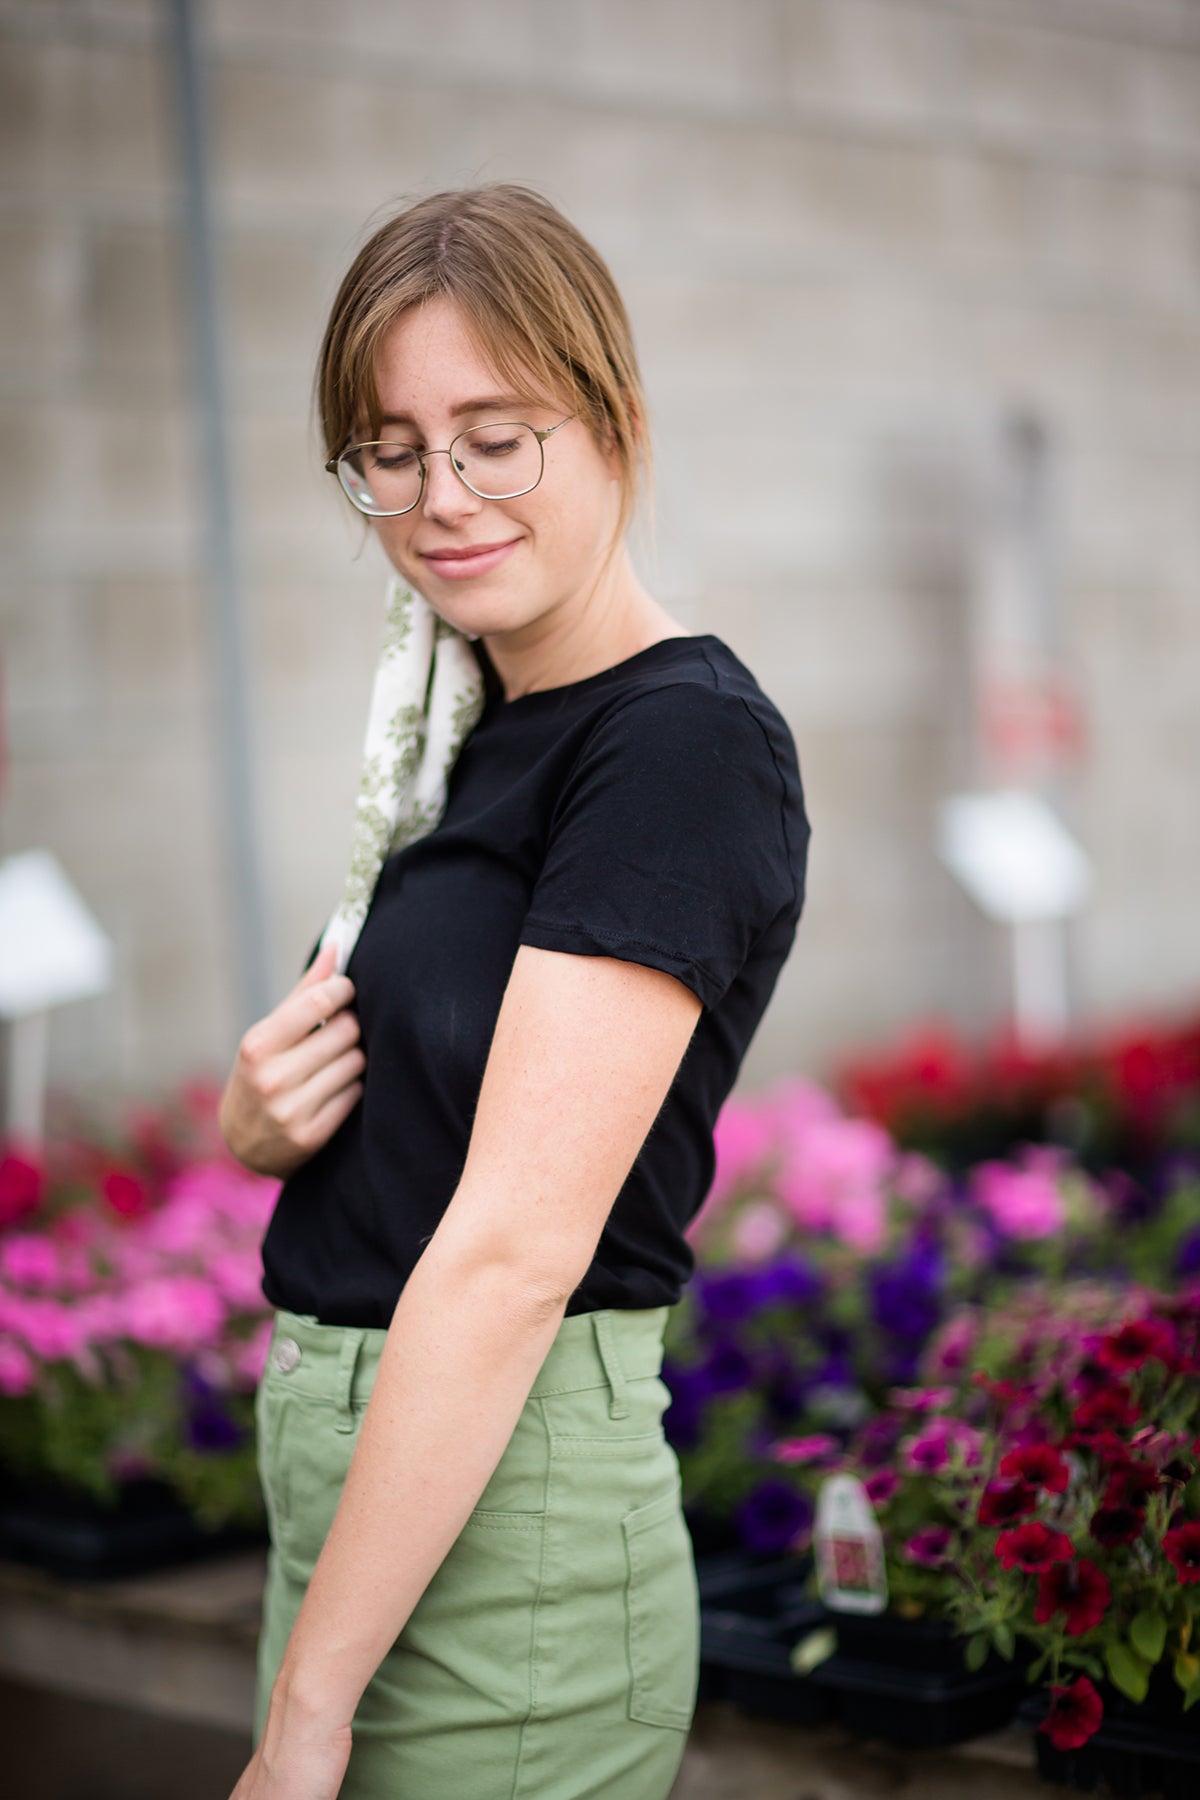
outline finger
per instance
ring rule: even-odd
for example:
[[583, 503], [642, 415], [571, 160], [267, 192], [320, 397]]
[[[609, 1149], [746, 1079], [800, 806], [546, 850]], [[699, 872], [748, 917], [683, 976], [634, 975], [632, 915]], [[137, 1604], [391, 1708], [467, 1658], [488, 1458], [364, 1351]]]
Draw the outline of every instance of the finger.
[[323, 1145], [330, 1138], [362, 1098], [364, 1083], [360, 1080], [354, 1080], [347, 1086], [340, 1088], [312, 1118], [312, 1128]]
[[[332, 1018], [327, 1031], [313, 1030], [296, 1045], [280, 1054], [275, 1070], [279, 1091], [296, 1093], [301, 1116], [310, 1117], [321, 1102], [343, 1082], [360, 1073], [364, 1055], [360, 1042], [360, 1027], [353, 1011], [342, 1011]], [[359, 1059], [357, 1066], [351, 1067], [346, 1058]]]
[[310, 986], [334, 972], [336, 966], [337, 948], [334, 941], [330, 940], [321, 946], [309, 967], [304, 971], [297, 986]]
[[354, 997], [354, 985], [346, 976], [332, 974], [310, 986], [299, 984], [268, 1014], [254, 1027], [257, 1050], [261, 1058], [267, 1059], [290, 1050], [306, 1039], [324, 1021], [340, 1015]]

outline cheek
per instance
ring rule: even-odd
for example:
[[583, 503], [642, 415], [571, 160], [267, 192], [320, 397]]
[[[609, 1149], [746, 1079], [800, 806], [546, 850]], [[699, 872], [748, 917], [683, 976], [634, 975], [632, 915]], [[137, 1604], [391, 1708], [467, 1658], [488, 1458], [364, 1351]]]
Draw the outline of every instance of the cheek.
[[411, 575], [416, 559], [412, 555], [409, 547], [413, 534], [413, 526], [406, 516], [389, 520], [377, 520], [372, 522], [372, 528], [381, 548], [390, 561], [397, 566], [403, 565], [406, 573]]

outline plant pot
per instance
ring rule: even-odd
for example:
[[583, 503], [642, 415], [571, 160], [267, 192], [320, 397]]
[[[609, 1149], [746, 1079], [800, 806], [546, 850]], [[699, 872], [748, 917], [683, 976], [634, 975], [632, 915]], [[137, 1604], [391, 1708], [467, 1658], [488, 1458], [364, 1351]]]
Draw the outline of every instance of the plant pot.
[[820, 1724], [833, 1716], [831, 1697], [808, 1676], [798, 1674], [791, 1668], [790, 1653], [793, 1645], [822, 1623], [823, 1609], [803, 1591], [811, 1560], [796, 1557], [766, 1561], [752, 1559], [742, 1555], [698, 1566], [701, 1601], [701, 1699], [721, 1698], [754, 1715], [803, 1724]]
[[[957, 1677], [969, 1673], [965, 1661], [966, 1638], [955, 1634], [943, 1619], [926, 1617], [908, 1618], [889, 1612], [873, 1615], [844, 1612], [826, 1608], [826, 1619], [837, 1631], [839, 1655], [855, 1661], [908, 1670], [916, 1669]], [[979, 1672], [993, 1673], [1012, 1668], [992, 1652]]]
[[1058, 1750], [1039, 1726], [1049, 1707], [1048, 1689], [1027, 1696], [1019, 1709], [1020, 1719], [1033, 1727], [1038, 1772], [1041, 1777], [1080, 1792], [1109, 1794], [1119, 1800], [1142, 1800], [1142, 1796], [1162, 1796], [1162, 1800], [1193, 1800], [1200, 1791], [1200, 1724], [1195, 1707], [1185, 1715], [1178, 1703], [1168, 1712], [1165, 1694], [1155, 1697], [1155, 1703], [1139, 1706], [1098, 1682], [1105, 1704], [1105, 1718], [1099, 1730], [1079, 1749]]
[[823, 1619], [837, 1630], [838, 1651], [814, 1671], [812, 1679], [831, 1692], [839, 1721], [855, 1735], [906, 1748], [940, 1748], [1004, 1727], [1014, 1715], [1026, 1687], [1024, 1661], [1008, 1663], [992, 1654], [979, 1671], [969, 1671], [964, 1660], [965, 1640], [940, 1619], [904, 1619], [894, 1614], [864, 1615], [823, 1610]]
[[114, 1504], [107, 1505], [89, 1492], [47, 1478], [19, 1477], [5, 1470], [0, 1488], [0, 1557], [30, 1564], [69, 1579], [103, 1579], [139, 1573], [219, 1553], [266, 1544], [266, 1526], [233, 1522], [212, 1530], [202, 1526], [167, 1482], [145, 1477], [124, 1483]]

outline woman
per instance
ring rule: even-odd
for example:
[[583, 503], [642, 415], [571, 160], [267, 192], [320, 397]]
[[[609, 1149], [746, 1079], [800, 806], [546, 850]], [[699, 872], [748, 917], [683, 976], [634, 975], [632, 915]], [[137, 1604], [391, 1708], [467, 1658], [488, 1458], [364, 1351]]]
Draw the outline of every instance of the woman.
[[[388, 631], [405, 644], [420, 604], [482, 677], [436, 822], [427, 811], [351, 877], [350, 938], [331, 927], [293, 993], [245, 1035], [222, 1102], [222, 1130], [243, 1163], [285, 1177], [264, 1244], [264, 1294], [277, 1310], [258, 1412], [260, 1466], [271, 1525], [253, 1754], [233, 1800], [663, 1800], [677, 1775], [696, 1696], [699, 1608], [676, 1459], [663, 1434], [662, 1330], [693, 1266], [684, 1233], [713, 1177], [713, 1125], [786, 959], [803, 903], [808, 827], [792, 736], [752, 675], [717, 636], [689, 634], [636, 580], [623, 540], [646, 450], [643, 396], [625, 310], [602, 259], [554, 208], [527, 188], [500, 184], [432, 196], [383, 225], [360, 253], [336, 296], [317, 377], [330, 464], [402, 580]], [[425, 740], [399, 708], [386, 757], [403, 763]], [[710, 450], [728, 463], [741, 452], [716, 423]]]

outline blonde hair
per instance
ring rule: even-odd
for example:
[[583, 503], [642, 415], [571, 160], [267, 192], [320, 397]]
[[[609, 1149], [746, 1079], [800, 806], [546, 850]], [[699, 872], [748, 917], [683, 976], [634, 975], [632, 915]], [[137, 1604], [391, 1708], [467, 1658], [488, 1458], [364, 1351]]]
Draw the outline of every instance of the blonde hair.
[[653, 478], [643, 390], [628, 315], [610, 271], [592, 245], [545, 197], [522, 184], [498, 183], [431, 194], [385, 221], [358, 252], [337, 293], [322, 342], [316, 373], [316, 400], [327, 457], [347, 447], [364, 409], [378, 432], [381, 409], [374, 365], [382, 337], [404, 312], [443, 295], [455, 302], [486, 361], [515, 388], [534, 381], [581, 418], [599, 448], [615, 450], [620, 473], [620, 508], [608, 556], [614, 555], [633, 516], [641, 473], [651, 500]]

